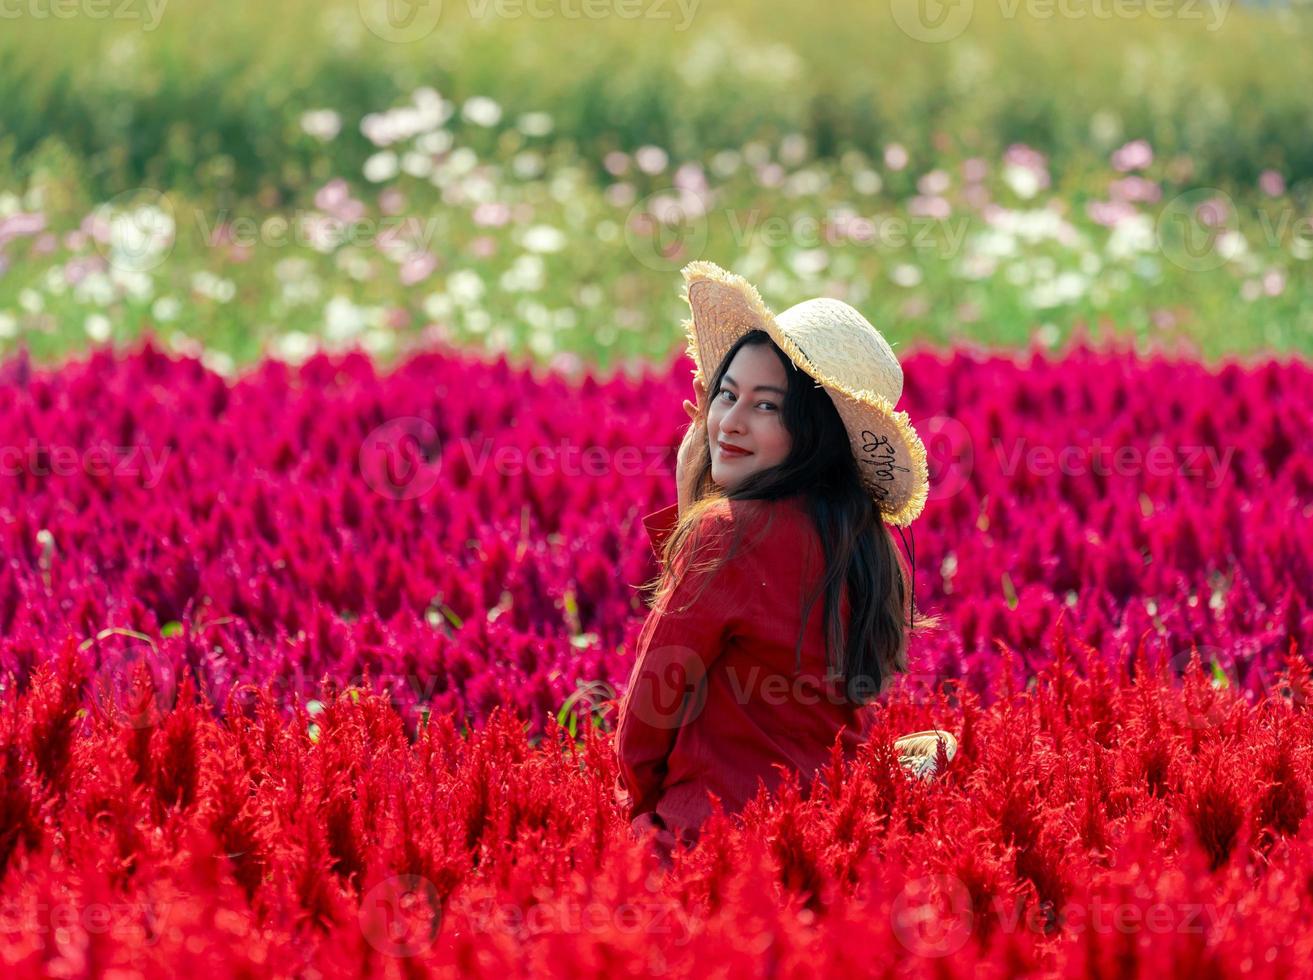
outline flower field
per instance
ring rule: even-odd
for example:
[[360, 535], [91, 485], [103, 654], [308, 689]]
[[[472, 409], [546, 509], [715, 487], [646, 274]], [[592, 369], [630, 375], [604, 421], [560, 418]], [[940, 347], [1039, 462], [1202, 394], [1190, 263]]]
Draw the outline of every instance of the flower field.
[[[1281, 977], [1313, 974], [1313, 374], [1313, 8], [1308, 1], [900, 0], [801, 5], [775, 0], [0, 0], [0, 960], [6, 977], [536, 977], [546, 976]], [[774, 312], [822, 295], [850, 303], [886, 336], [905, 374], [899, 402], [929, 453], [929, 501], [905, 540], [916, 606], [906, 672], [869, 708], [865, 745], [812, 773], [784, 773], [737, 815], [717, 806], [696, 846], [665, 858], [636, 835], [617, 772], [615, 725], [648, 611], [642, 587], [659, 570], [642, 518], [673, 503], [690, 381], [679, 270], [709, 260], [751, 281]], [[959, 749], [925, 782], [904, 770], [894, 740], [925, 728], [951, 731]]]
[[[656, 570], [638, 517], [667, 503], [689, 361], [609, 377], [567, 377], [506, 359], [437, 348], [381, 372], [362, 351], [262, 364], [231, 380], [151, 342], [125, 356], [100, 348], [52, 370], [15, 357], [1, 367], [0, 423], [10, 436], [0, 490], [3, 795], [4, 959], [20, 975], [175, 969], [302, 975], [690, 970], [712, 957], [726, 969], [765, 962], [790, 975], [831, 969], [935, 975], [939, 970], [1287, 974], [1307, 956], [1300, 933], [1313, 867], [1307, 811], [1313, 522], [1313, 379], [1305, 362], [1256, 359], [1217, 366], [1084, 344], [1010, 355], [924, 349], [906, 355], [904, 402], [931, 455], [932, 492], [916, 541], [918, 603], [943, 625], [913, 633], [911, 673], [889, 693], [861, 759], [757, 800], [741, 826], [723, 818], [663, 876], [614, 803], [610, 728], [643, 611], [633, 586]], [[960, 734], [962, 751], [941, 780], [911, 784], [885, 748], [900, 733], [934, 725]]]

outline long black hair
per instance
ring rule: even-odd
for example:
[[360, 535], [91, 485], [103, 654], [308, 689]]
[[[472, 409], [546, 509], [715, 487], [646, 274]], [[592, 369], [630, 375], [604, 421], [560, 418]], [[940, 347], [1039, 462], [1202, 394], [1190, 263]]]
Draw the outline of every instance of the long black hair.
[[[699, 447], [691, 499], [663, 548], [663, 568], [667, 570], [706, 509], [720, 499], [768, 501], [800, 496], [818, 532], [826, 565], [819, 584], [806, 601], [795, 651], [798, 666], [807, 622], [816, 600], [825, 593], [823, 620], [830, 678], [840, 680], [848, 701], [864, 705], [884, 691], [897, 673], [907, 672], [907, 635], [913, 615], [909, 573], [870, 493], [863, 487], [845, 427], [828, 393], [789, 359], [764, 330], [752, 330], [739, 339], [725, 355], [707, 386], [708, 403], [718, 395], [724, 375], [738, 350], [748, 345], [769, 345], [784, 366], [788, 380], [780, 416], [793, 441], [787, 458], [778, 465], [751, 473], [728, 493], [712, 481], [710, 447]], [[649, 584], [660, 597], [674, 588], [665, 571]], [[847, 582], [850, 622], [840, 622], [843, 583]], [[730, 553], [736, 548], [740, 534], [737, 522]]]

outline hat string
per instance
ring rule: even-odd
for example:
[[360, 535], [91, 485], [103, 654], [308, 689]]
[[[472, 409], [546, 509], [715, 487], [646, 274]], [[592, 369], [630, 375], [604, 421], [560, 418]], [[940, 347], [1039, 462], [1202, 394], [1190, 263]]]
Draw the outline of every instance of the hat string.
[[916, 564], [914, 540], [914, 530], [909, 527], [913, 542], [909, 548], [907, 540], [903, 535], [903, 527], [895, 525], [900, 537], [903, 541], [904, 549], [909, 553], [911, 560], [911, 607], [909, 611], [909, 629], [914, 626], [915, 604], [915, 574]]

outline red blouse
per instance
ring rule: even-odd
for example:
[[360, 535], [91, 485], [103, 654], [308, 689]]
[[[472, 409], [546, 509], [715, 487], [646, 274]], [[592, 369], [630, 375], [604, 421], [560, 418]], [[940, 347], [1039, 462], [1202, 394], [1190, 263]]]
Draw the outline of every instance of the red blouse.
[[[805, 598], [817, 587], [824, 563], [820, 539], [800, 497], [772, 501], [720, 501], [708, 509], [695, 533], [672, 560], [675, 585], [670, 596], [653, 604], [640, 634], [636, 659], [619, 710], [615, 740], [619, 769], [617, 799], [630, 806], [630, 821], [653, 811], [671, 830], [696, 832], [711, 811], [708, 790], [720, 798], [725, 814], [736, 813], [757, 794], [759, 780], [773, 790], [783, 777], [781, 769], [798, 771], [802, 787], [809, 786], [817, 767], [825, 764], [840, 731], [846, 759], [865, 741], [874, 708], [845, 704], [841, 682], [826, 682], [822, 593], [811, 608], [801, 650], [801, 669], [795, 669], [795, 652]], [[643, 517], [656, 556], [678, 517], [676, 504]], [[727, 553], [737, 524], [743, 524], [737, 553], [716, 571], [701, 570]], [[841, 615], [848, 621], [847, 587], [841, 597]]]

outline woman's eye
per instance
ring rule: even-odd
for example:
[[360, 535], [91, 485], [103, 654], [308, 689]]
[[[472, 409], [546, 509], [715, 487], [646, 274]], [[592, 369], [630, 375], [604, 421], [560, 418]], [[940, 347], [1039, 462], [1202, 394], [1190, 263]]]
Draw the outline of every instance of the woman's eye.
[[[728, 395], [732, 400], [736, 397], [733, 392], [726, 388], [722, 388], [717, 392], [717, 396], [724, 395]], [[775, 410], [776, 406], [772, 403], [768, 401], [763, 401], [758, 403], [757, 402], [757, 407], [765, 406], [768, 410]]]

